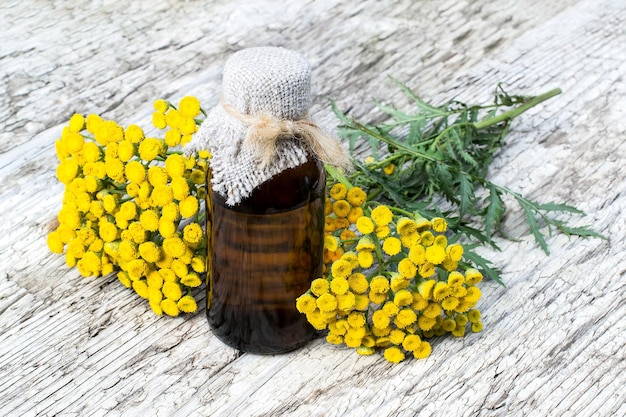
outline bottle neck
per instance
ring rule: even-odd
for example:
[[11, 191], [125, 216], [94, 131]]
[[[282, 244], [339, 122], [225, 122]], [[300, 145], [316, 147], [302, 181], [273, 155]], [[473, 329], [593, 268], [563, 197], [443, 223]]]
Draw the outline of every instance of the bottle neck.
[[[273, 214], [296, 209], [319, 197], [323, 196], [325, 184], [325, 171], [322, 163], [318, 160], [310, 158], [306, 163], [283, 171], [256, 187], [248, 197], [237, 204], [229, 208], [235, 211], [252, 214]], [[213, 203], [225, 206], [225, 199], [217, 193], [212, 193]]]

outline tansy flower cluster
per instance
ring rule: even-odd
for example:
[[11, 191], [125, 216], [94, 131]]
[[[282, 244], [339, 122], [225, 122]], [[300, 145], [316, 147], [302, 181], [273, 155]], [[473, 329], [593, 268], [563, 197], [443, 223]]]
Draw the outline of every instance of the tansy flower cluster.
[[380, 348], [389, 362], [398, 363], [411, 354], [418, 359], [428, 357], [431, 352], [430, 338], [450, 333], [455, 336], [463, 336], [469, 326], [474, 333], [482, 330], [480, 311], [474, 307], [482, 294], [476, 284], [484, 278], [478, 270], [463, 262], [463, 246], [457, 243], [449, 243], [446, 236], [447, 224], [443, 218], [426, 219], [416, 214], [367, 201], [367, 194], [361, 189], [336, 182], [329, 189], [325, 210], [324, 276], [313, 281], [309, 290], [297, 299], [296, 307], [317, 330], [328, 330], [326, 338], [328, 342], [353, 348], [361, 355], [370, 355]]
[[58, 214], [59, 226], [46, 237], [51, 252], [65, 254], [67, 266], [76, 267], [82, 276], [106, 275], [116, 271], [119, 281], [145, 299], [155, 313], [176, 316], [182, 312], [194, 312], [198, 307], [191, 290], [201, 284], [200, 275], [205, 272], [206, 238], [200, 214], [206, 193], [205, 183], [209, 154], [204, 152], [192, 157], [183, 156], [179, 146], [189, 141], [201, 122], [200, 102], [194, 97], [188, 96], [181, 99], [178, 108], [163, 100], [154, 101], [153, 125], [164, 132], [164, 138], [146, 137], [142, 128], [134, 124], [124, 128], [114, 121], [92, 114], [85, 117], [75, 113], [56, 142], [56, 151], [59, 162], [56, 172], [57, 177], [65, 186], [62, 206]]

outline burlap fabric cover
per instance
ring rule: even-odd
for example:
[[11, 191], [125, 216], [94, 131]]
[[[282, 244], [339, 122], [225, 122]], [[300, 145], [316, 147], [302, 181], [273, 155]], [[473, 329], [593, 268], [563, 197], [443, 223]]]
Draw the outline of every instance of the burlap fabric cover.
[[[233, 107], [239, 113], [253, 115], [266, 113], [281, 119], [301, 119], [306, 116], [310, 106], [310, 67], [303, 57], [297, 53], [283, 48], [273, 47], [258, 47], [239, 51], [231, 56], [226, 63], [223, 71], [222, 102]], [[295, 167], [306, 162], [308, 154], [306, 144], [296, 140], [281, 140], [277, 142], [276, 155], [268, 165], [263, 167], [250, 148], [244, 145], [248, 126], [225, 110], [221, 103], [209, 112], [199, 131], [185, 148], [187, 154], [204, 149], [211, 151], [212, 184], [213, 190], [225, 198], [228, 205], [235, 205], [251, 194], [254, 188], [283, 170]]]

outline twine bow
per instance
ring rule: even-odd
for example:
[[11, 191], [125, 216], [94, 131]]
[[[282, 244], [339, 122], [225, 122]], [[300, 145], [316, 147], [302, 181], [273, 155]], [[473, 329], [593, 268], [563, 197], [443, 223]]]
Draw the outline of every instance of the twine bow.
[[337, 140], [329, 136], [318, 126], [313, 122], [305, 118], [295, 120], [281, 119], [266, 113], [255, 115], [243, 114], [229, 104], [221, 100], [222, 106], [229, 115], [242, 122], [248, 126], [244, 145], [250, 148], [259, 160], [261, 167], [269, 165], [277, 154], [278, 142], [285, 138], [291, 138], [303, 141], [315, 156], [324, 163], [346, 169], [350, 166], [349, 158], [346, 151]]

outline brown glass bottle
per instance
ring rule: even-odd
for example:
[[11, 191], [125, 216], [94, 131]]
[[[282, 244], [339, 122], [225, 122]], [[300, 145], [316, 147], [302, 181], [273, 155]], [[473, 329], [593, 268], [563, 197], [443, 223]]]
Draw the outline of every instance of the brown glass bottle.
[[313, 337], [315, 330], [295, 308], [295, 299], [309, 289], [311, 281], [321, 275], [323, 242], [325, 173], [321, 163], [312, 160], [302, 165], [284, 171], [258, 186], [248, 198], [233, 207], [227, 206], [223, 197], [212, 192], [212, 207], [208, 209], [209, 256], [207, 272], [207, 316], [213, 332], [218, 338], [230, 346], [250, 353], [271, 354], [287, 352], [301, 347]]

